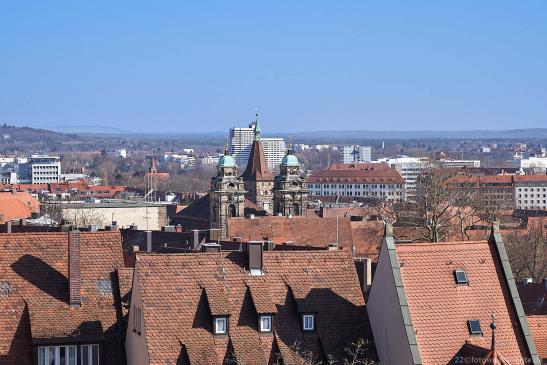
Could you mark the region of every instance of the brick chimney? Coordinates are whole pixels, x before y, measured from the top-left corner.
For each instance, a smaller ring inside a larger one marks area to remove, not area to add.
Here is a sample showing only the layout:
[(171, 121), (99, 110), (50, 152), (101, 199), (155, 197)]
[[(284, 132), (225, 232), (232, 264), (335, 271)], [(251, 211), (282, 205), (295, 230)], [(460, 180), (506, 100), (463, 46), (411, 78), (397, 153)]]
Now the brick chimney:
[(68, 265), (69, 287), (69, 302), (70, 306), (81, 306), (81, 274), (80, 251), (80, 232), (77, 230), (71, 230), (68, 232), (69, 260)]

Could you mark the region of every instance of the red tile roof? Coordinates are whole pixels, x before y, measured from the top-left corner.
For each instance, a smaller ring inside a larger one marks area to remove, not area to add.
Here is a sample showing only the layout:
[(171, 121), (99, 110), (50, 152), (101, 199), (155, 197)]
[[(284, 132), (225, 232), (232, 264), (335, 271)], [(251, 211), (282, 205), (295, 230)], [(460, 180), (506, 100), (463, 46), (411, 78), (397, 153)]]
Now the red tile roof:
[[(371, 339), (364, 302), (352, 258), (348, 252), (340, 251), (264, 252), (264, 276), (249, 276), (246, 253), (234, 252), (187, 254), (138, 254), (135, 274), (138, 281), (150, 364), (176, 363), (181, 353), (189, 359), (190, 364), (214, 365), (223, 363), (223, 358), (233, 355), (240, 363), (261, 365), (275, 362), (277, 353), (282, 354), (285, 365), (295, 364), (292, 344), (300, 343), (303, 351), (311, 351), (321, 359), (329, 353), (339, 358), (355, 338)], [(211, 312), (224, 312), (226, 297), (229, 305), (229, 336), (213, 336)], [(299, 307), (312, 308), (317, 311), (316, 332), (304, 335), (300, 330)], [(257, 312), (269, 312), (276, 311), (273, 321), (274, 335), (260, 334), (257, 329), (258, 319)], [(366, 356), (375, 359), (375, 351), (371, 346)]]
[(547, 315), (533, 315), (531, 316), (526, 316), (529, 324), (530, 331), (532, 334), (538, 353), (543, 360), (547, 361)]
[[(490, 348), (489, 325), (492, 313), (496, 314), (496, 347), (503, 355), (516, 361), (520, 359), (529, 357), (524, 338), (518, 324), (518, 317), (513, 307), (507, 284), (493, 243), (486, 241), (466, 241), (468, 242), (401, 244), (395, 245), (405, 292), (418, 346), (423, 364), (447, 364), (466, 342), (485, 348)], [(471, 336), (468, 329), (467, 320), (480, 320), (484, 336)], [(458, 286), (455, 282), (454, 273), (455, 269), (464, 269), (468, 275), (469, 285)]]
[(396, 170), (391, 168), (385, 163), (376, 163), (374, 164), (332, 164), (329, 169), (316, 171), (307, 179), (308, 183), (329, 182), (333, 182), (337, 183), (348, 182), (388, 184), (403, 184), (406, 182)]
[(39, 213), (39, 202), (27, 192), (5, 191), (0, 191), (0, 224), (8, 220), (31, 218), (33, 213)]
[(275, 216), (265, 216), (252, 219), (244, 218), (229, 218), (227, 225), (227, 238), (241, 237), (244, 241), (259, 240), (270, 240), (277, 244), (289, 243), (304, 246), (321, 247), (338, 242), (340, 247), (351, 250), (355, 246), (356, 254), (374, 258), (377, 257), (383, 236), (383, 223), (379, 221), (371, 221), (351, 222), (348, 218), (331, 216), (327, 218), (322, 218), (315, 216), (308, 217), (296, 216), (291, 218)]
[[(0, 318), (0, 364), (32, 365), (32, 344), (47, 343), (54, 344), (64, 340), (69, 342), (92, 341), (105, 341), (104, 351), (110, 355), (104, 358), (106, 364), (114, 365), (123, 364), (124, 360), (123, 347), (123, 333), (121, 319), (117, 317), (119, 302), (115, 301), (117, 291), (116, 270), (123, 266), (121, 243), (121, 236), (119, 232), (81, 232), (81, 285), (82, 305), (78, 307), (70, 307), (68, 303), (68, 233), (40, 233), (0, 234), (0, 282), (8, 283), (11, 290), (8, 296), (0, 296), (0, 307), (4, 309)], [(112, 283), (113, 294), (100, 294), (98, 290), (99, 280)]]
[(253, 143), (246, 169), (241, 176), (244, 180), (261, 181), (265, 181), (274, 180), (273, 175), (268, 168), (267, 162), (265, 156), (262, 144), (260, 141), (256, 140)]

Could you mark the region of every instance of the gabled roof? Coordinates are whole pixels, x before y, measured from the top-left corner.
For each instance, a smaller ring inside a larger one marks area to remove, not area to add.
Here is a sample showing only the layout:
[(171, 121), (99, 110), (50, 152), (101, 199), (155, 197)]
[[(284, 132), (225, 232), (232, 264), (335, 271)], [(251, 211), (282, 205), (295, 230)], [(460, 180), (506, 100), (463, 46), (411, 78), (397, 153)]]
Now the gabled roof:
[(268, 168), (268, 165), (265, 156), (264, 150), (261, 141), (255, 139), (253, 143), (246, 169), (241, 176), (245, 181), (265, 181), (274, 180), (273, 175)]
[(527, 316), (528, 324), (529, 322), (530, 331), (533, 337), (538, 353), (542, 359), (547, 360), (547, 315), (533, 315)]
[[(0, 295), (0, 308), (4, 308), (0, 317), (0, 363), (7, 364), (32, 365), (33, 345), (48, 343), (53, 344), (61, 342), (104, 341), (105, 350), (110, 355), (105, 358), (105, 363), (111, 365), (124, 364), (123, 341), (123, 324), (117, 314), (120, 308), (116, 270), (123, 266), (120, 232), (81, 232), (81, 285), (82, 305), (78, 307), (70, 307), (68, 303), (68, 233), (24, 233), (0, 235), (0, 283), (9, 283), (10, 295)], [(99, 292), (99, 285), (104, 284), (108, 287), (109, 282), (112, 287), (112, 293)]]
[(343, 164), (341, 163), (333, 163), (328, 169), (316, 171), (307, 179), (308, 183), (331, 182), (341, 183), (344, 182), (370, 183), (383, 184), (403, 184), (406, 182), (397, 171), (384, 163)]
[(0, 194), (0, 223), (9, 220), (30, 218), (33, 213), (39, 213), (39, 202), (27, 192), (3, 191)]
[[(250, 276), (246, 267), (248, 254), (241, 252), (234, 252), (183, 254), (138, 254), (135, 274), (139, 285), (150, 363), (176, 363), (181, 353), (188, 358), (190, 364), (220, 365), (226, 356), (232, 356), (242, 363), (249, 365), (275, 363), (277, 353), (283, 354), (284, 363), (290, 365), (294, 353), (293, 344), (299, 343), (303, 351), (311, 351), (321, 359), (328, 353), (339, 357), (350, 344), (359, 338), (371, 341), (365, 306), (352, 258), (346, 251), (306, 251), (280, 252), (266, 251), (264, 255), (264, 276)], [(314, 306), (317, 310), (317, 332), (304, 336), (300, 330), (300, 314), (296, 299), (307, 307)], [(229, 336), (213, 336), (212, 331), (212, 315), (219, 315), (225, 311), (224, 298), (228, 298), (229, 310)], [(274, 333), (263, 335), (258, 332), (258, 313), (273, 313)], [(367, 354), (372, 359), (376, 358), (373, 347)]]
[[(410, 328), (414, 333), (421, 364), (447, 364), (465, 343), (486, 348), (490, 347), (490, 339), (488, 326), (492, 313), (496, 313), (496, 349), (509, 358), (517, 360), (537, 356), (534, 344), (529, 334), (528, 327), (501, 239), (497, 233), (488, 241), (474, 241), (439, 243), (395, 244), (394, 249), (396, 254), (395, 269), (400, 272), (402, 294), (407, 305), (411, 321)], [(469, 333), (467, 320), (480, 320), (484, 336), (474, 336)], [(453, 272), (458, 269), (464, 269), (469, 281), (469, 285), (458, 285), (455, 281)]]

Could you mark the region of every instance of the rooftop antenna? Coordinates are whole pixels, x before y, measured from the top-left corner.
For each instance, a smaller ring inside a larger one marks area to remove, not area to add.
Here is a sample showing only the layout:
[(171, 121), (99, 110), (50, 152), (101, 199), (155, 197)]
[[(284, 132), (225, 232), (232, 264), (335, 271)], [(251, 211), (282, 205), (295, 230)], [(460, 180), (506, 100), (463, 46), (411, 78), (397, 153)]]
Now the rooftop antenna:
[(492, 331), (491, 350), (495, 350), (495, 331), (496, 327), (495, 318), (495, 313), (492, 313), (491, 318), (492, 318), (492, 322), (490, 323), (490, 327), (492, 330)]

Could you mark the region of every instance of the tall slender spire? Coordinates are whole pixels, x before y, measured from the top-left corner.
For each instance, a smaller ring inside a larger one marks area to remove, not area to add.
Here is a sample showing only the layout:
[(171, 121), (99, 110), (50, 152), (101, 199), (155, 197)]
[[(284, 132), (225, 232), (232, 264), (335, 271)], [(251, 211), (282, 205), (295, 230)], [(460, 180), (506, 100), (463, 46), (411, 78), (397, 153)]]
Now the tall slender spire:
[(260, 141), (260, 136), (261, 130), (259, 124), (258, 116), (258, 112), (256, 108), (255, 119), (255, 128), (254, 132), (255, 138), (256, 141)]

